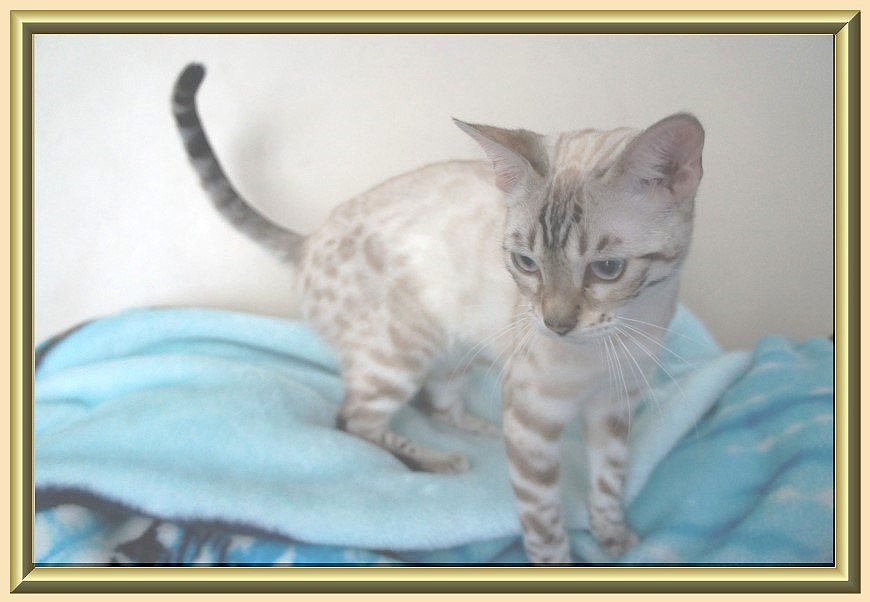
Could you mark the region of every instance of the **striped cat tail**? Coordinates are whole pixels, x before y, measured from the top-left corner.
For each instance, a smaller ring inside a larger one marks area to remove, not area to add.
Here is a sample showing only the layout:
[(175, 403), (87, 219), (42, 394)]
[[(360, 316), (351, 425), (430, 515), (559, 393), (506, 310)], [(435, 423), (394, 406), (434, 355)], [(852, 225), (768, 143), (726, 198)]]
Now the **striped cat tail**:
[(205, 76), (204, 66), (197, 64), (188, 64), (181, 73), (174, 86), (172, 102), (173, 113), (187, 153), (195, 170), (199, 175), (202, 184), (216, 208), (233, 226), (284, 261), (293, 261), (298, 255), (303, 239), (301, 235), (277, 225), (265, 217), (243, 199), (230, 182), (220, 164), (206, 136), (196, 108), (196, 93)]

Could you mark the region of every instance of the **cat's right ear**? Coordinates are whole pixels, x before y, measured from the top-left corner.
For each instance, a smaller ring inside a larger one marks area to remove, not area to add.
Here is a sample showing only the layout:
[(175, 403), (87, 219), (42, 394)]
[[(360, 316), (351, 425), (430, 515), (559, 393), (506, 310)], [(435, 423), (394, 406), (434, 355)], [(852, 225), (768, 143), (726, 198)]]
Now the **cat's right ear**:
[(513, 192), (533, 178), (546, 176), (548, 166), (547, 155), (543, 146), (543, 136), (527, 130), (510, 130), (490, 126), (467, 123), (454, 118), (455, 124), (479, 143), (492, 163), (496, 178), (497, 187), (508, 194)]

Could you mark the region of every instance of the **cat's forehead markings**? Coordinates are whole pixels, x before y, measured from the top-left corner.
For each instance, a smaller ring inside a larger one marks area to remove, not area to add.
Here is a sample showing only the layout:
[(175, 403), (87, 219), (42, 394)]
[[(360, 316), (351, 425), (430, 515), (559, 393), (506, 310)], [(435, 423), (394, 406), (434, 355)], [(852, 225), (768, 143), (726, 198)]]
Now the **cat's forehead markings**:
[(555, 163), (560, 170), (566, 171), (587, 172), (598, 162), (603, 148), (607, 142), (609, 137), (607, 133), (592, 129), (565, 133), (561, 135), (555, 147), (556, 157)]
[(552, 250), (564, 248), (567, 243), (574, 228), (580, 225), (584, 212), (581, 174), (579, 170), (571, 167), (556, 172), (547, 184), (545, 193), (544, 202), (539, 212), (538, 219), (545, 248)]
[(629, 128), (619, 128), (612, 130), (597, 130), (591, 129), (565, 133), (561, 135), (554, 147), (556, 156), (553, 163), (557, 170), (579, 172), (580, 176), (586, 181), (594, 180), (599, 178), (610, 169), (629, 143), (638, 132)]
[(575, 225), (579, 225), (583, 219), (584, 215), (584, 203), (582, 203), (578, 200), (575, 200), (572, 211), (572, 220)]
[(564, 248), (569, 238), (574, 222), (570, 217), (573, 213), (574, 202), (570, 199), (566, 198), (551, 197), (540, 210), (538, 218), (542, 233), (544, 246), (548, 249), (553, 250)]

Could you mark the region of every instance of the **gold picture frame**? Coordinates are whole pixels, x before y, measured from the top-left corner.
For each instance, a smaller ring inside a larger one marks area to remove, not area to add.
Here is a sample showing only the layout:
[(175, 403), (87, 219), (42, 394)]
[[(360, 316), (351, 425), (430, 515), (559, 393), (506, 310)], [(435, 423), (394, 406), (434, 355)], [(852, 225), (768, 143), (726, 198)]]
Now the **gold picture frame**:
[[(859, 339), (849, 326), (858, 324), (859, 158), (859, 97), (860, 11), (853, 11), (284, 11), (11, 11), (11, 302), (11, 526), (10, 589), (14, 592), (474, 592), (511, 593), (534, 592), (854, 592), (859, 590), (860, 537), (851, 529), (859, 514), (858, 467)], [(513, 567), (240, 568), (168, 567), (37, 567), (33, 559), (33, 287), (33, 36), (42, 33), (291, 33), (296, 32), (361, 33), (520, 33), (807, 34), (830, 35), (835, 48), (835, 106), (836, 358), (835, 567), (627, 567), (623, 568)]]

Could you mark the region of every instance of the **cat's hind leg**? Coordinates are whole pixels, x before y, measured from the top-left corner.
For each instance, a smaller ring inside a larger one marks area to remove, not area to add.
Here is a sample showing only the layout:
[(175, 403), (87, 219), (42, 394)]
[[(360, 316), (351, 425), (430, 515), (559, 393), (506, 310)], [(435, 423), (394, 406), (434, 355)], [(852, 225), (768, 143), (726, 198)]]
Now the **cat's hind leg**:
[(465, 406), (463, 395), (467, 382), (467, 372), (459, 370), (446, 370), (432, 373), (427, 377), (425, 385), (421, 395), (423, 401), (422, 406), (429, 414), (450, 424), (464, 431), (485, 436), (497, 437), (501, 435), (501, 428), (490, 422), (469, 412)]
[(387, 450), (413, 470), (449, 474), (462, 473), (470, 467), (465, 455), (435, 450), (394, 432), (390, 425), (393, 415), (415, 395), (422, 384), (423, 374), (418, 371), (390, 369), (382, 363), (362, 362), (348, 362), (344, 367), (345, 395), (337, 422), (340, 429), (368, 440)]

